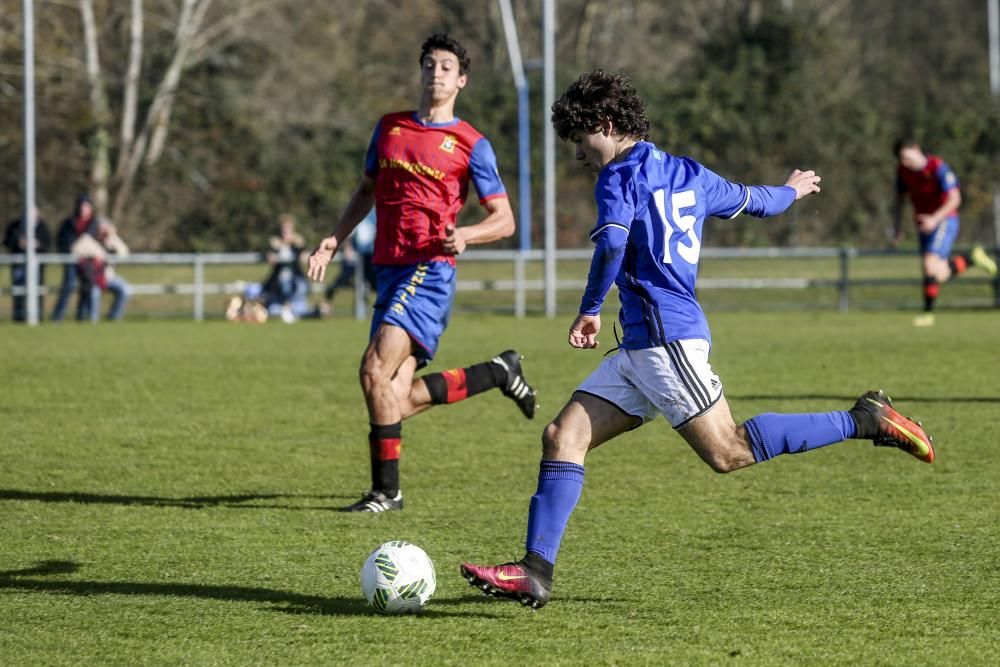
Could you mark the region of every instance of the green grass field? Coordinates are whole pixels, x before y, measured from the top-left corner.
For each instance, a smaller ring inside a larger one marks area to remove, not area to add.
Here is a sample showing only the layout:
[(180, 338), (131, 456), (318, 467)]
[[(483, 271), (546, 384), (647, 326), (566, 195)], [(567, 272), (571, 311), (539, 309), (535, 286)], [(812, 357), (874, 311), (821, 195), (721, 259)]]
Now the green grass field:
[[(0, 327), (3, 437), (0, 444), (0, 664), (367, 664), (988, 665), (1000, 663), (998, 555), (1000, 394), (997, 347), (1000, 312), (943, 312), (933, 329), (914, 330), (908, 313), (713, 313), (714, 359), (737, 420), (760, 412), (843, 409), (864, 389), (885, 387), (902, 411), (924, 422), (938, 443), (938, 461), (930, 467), (898, 451), (851, 442), (722, 476), (709, 471), (661, 419), (592, 453), (583, 494), (562, 546), (552, 603), (538, 613), (478, 595), (456, 572), (461, 561), (497, 562), (521, 556), (528, 500), (534, 489), (541, 429), (600, 358), (600, 353), (569, 350), (564, 341), (568, 321), (460, 315), (444, 338), (437, 369), (479, 361), (516, 342), (526, 356), (526, 372), (540, 387), (541, 416), (529, 423), (497, 392), (433, 411), (406, 423), (402, 474), (408, 509), (385, 515), (342, 515), (332, 509), (357, 497), (367, 484), (367, 421), (355, 375), (367, 325), (345, 320), (261, 326), (161, 321), (92, 326)], [(358, 571), (369, 550), (388, 539), (412, 540), (432, 555), (439, 573), (438, 591), (423, 614), (415, 617), (384, 617), (368, 611), (359, 592)]]

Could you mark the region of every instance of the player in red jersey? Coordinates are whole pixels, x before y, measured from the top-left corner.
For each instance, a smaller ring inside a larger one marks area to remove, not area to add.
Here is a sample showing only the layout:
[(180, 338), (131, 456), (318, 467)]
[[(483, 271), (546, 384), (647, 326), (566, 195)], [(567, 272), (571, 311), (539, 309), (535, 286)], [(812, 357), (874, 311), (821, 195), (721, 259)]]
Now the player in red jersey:
[[(366, 156), (364, 174), (332, 234), (323, 240), (310, 257), (308, 276), (322, 283), (327, 266), (339, 247), (372, 208), (376, 208), (377, 227), (374, 258), (378, 291), (368, 346), (361, 361), (360, 378), (371, 425), (369, 440), (373, 488), (343, 511), (378, 512), (403, 509), (399, 475), (402, 421), (437, 404), (452, 403), (497, 387), (530, 419), (535, 413), (535, 391), (523, 377), (519, 355), (511, 349), (477, 365), (414, 377), (416, 371), (432, 359), (448, 321), (455, 288), (455, 258), (469, 245), (486, 243), (511, 236), (516, 225), (490, 142), (473, 127), (453, 114), (457, 95), (468, 83), (469, 59), (463, 46), (446, 35), (434, 34), (423, 43), (420, 56), (422, 93), (418, 110), (387, 114), (378, 121)], [(456, 217), (466, 198), (471, 180), (488, 215), (477, 224), (456, 228)]]
[(969, 254), (950, 254), (959, 230), (958, 208), (962, 202), (958, 179), (948, 164), (938, 156), (924, 153), (918, 143), (909, 139), (901, 139), (895, 145), (895, 154), (898, 160), (897, 173), (897, 195), (894, 208), (894, 244), (902, 239), (901, 213), (904, 196), (909, 195), (914, 211), (914, 221), (918, 229), (924, 279), (924, 314), (913, 320), (916, 326), (930, 326), (934, 324), (933, 311), (941, 284), (965, 272), (969, 266), (977, 266), (995, 276), (997, 271), (996, 264), (979, 245), (975, 246)]

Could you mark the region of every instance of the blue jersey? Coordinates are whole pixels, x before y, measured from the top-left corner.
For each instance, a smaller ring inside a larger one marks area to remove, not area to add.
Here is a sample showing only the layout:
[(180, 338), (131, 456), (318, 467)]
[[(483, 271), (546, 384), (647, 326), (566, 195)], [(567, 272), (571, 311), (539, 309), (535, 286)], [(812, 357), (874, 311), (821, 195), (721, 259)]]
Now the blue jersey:
[(623, 349), (646, 349), (679, 339), (694, 338), (710, 339), (708, 323), (694, 293), (705, 218), (713, 216), (731, 219), (744, 212), (760, 217), (782, 213), (795, 201), (796, 191), (790, 187), (747, 186), (726, 180), (694, 160), (669, 155), (647, 142), (638, 142), (622, 161), (604, 166), (596, 184), (597, 224), (590, 236), (597, 246), (580, 313), (597, 314), (613, 279), (617, 283), (622, 307), (619, 316), (624, 332)]

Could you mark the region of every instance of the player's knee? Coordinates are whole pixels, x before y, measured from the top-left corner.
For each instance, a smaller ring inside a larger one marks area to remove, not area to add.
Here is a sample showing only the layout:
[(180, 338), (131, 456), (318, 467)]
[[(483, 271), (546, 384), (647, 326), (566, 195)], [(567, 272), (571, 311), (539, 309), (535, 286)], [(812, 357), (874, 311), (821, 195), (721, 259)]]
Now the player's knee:
[(723, 454), (714, 454), (706, 460), (706, 462), (714, 472), (722, 474), (731, 472), (741, 466), (736, 465), (733, 458)]
[(542, 440), (543, 452), (547, 453), (551, 450), (557, 447), (556, 443), (559, 436), (559, 428), (551, 421), (544, 429), (542, 435)]
[(731, 445), (711, 451), (704, 459), (707, 464), (716, 472), (721, 474), (731, 472), (749, 465), (753, 464), (755, 460), (749, 446), (742, 443), (732, 443)]
[(563, 458), (573, 453), (586, 452), (588, 442), (582, 442), (580, 438), (569, 429), (564, 428), (555, 422), (551, 422), (545, 428), (542, 435), (543, 454), (544, 458), (549, 459)]
[(932, 276), (938, 279), (942, 273), (947, 270), (947, 261), (936, 255), (928, 254), (923, 257), (923, 268), (925, 276)]
[(376, 354), (368, 352), (363, 357), (359, 371), (360, 380), (363, 388), (371, 387), (384, 381), (389, 381), (385, 366)]

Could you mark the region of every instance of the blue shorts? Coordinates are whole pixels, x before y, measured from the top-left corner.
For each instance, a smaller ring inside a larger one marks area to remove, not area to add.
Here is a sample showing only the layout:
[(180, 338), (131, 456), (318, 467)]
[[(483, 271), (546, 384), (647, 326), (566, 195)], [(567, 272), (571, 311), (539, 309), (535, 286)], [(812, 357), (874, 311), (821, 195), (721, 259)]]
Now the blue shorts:
[(434, 357), (440, 338), (448, 324), (456, 285), (456, 271), (454, 266), (445, 261), (431, 261), (410, 265), (376, 265), (377, 297), (370, 330), (370, 339), (382, 323), (395, 325), (405, 330), (415, 344), (414, 355), (424, 363)]
[(959, 231), (959, 220), (957, 216), (950, 216), (940, 223), (934, 231), (928, 234), (920, 233), (920, 248), (922, 254), (934, 254), (946, 259), (950, 257), (952, 248)]

